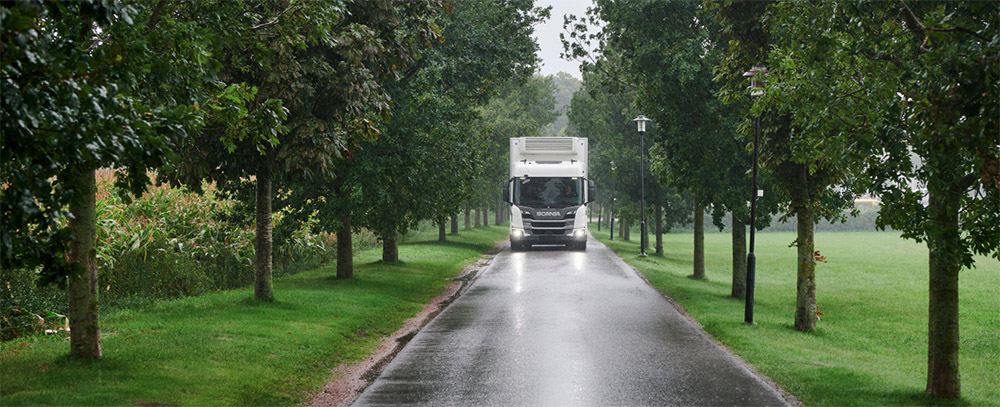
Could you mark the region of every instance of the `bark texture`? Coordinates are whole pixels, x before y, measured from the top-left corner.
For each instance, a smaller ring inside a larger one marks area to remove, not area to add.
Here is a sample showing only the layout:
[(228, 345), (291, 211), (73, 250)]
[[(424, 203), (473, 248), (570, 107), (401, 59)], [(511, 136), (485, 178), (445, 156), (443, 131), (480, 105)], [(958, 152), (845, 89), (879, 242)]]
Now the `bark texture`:
[(622, 222), (623, 230), (624, 235), (623, 235), (622, 239), (625, 241), (630, 241), (630, 227), (629, 222), (625, 221), (627, 222)]
[(464, 218), (464, 229), (466, 230), (470, 230), (472, 229), (471, 216), (471, 209), (466, 208), (468, 209), (465, 209)]
[(69, 221), (69, 227), (75, 238), (71, 243), (70, 260), (79, 263), (83, 269), (82, 274), (71, 276), (69, 283), (69, 305), (68, 316), (70, 323), (70, 350), (69, 357), (73, 359), (99, 359), (103, 357), (100, 342), (96, 258), (96, 181), (94, 169), (71, 174), (67, 183), (81, 192), (79, 200), (70, 205), (70, 211), (74, 218)]
[(499, 226), (502, 224), (503, 220), (502, 218), (503, 206), (505, 203), (502, 199), (498, 199), (497, 201), (495, 214), (495, 218), (494, 225)]
[(456, 215), (450, 217), (450, 234), (454, 235), (458, 235), (458, 229), (459, 231), (458, 222), (458, 216), (456, 213)]
[(697, 196), (694, 199), (694, 250), (693, 271), (692, 278), (699, 279), (705, 279), (704, 240), (704, 208)]
[(732, 252), (732, 282), (731, 297), (738, 298), (744, 298), (746, 292), (747, 262), (747, 252), (746, 225), (737, 220), (736, 214), (731, 214)]
[(398, 247), (397, 238), (395, 235), (384, 239), (383, 239), (382, 262), (399, 262)]
[(482, 218), (483, 220), (482, 211), (478, 208), (474, 210), (474, 227), (478, 228), (482, 226)]
[(655, 253), (663, 255), (663, 218), (662, 207), (658, 202), (655, 206), (655, 215), (656, 219), (655, 224), (655, 234), (656, 238), (655, 242)]
[(816, 329), (817, 314), (815, 272), (814, 241), (814, 210), (812, 205), (807, 204), (797, 209), (797, 258), (798, 262), (797, 275), (797, 296), (794, 329), (801, 331), (810, 331)]
[(337, 279), (348, 279), (353, 278), (353, 252), (352, 243), (351, 216), (348, 214), (342, 218), (342, 224), (340, 229), (337, 233)]
[(254, 291), (255, 299), (265, 301), (273, 301), (272, 260), (272, 233), (273, 229), (272, 208), (272, 176), (271, 165), (266, 162), (259, 166), (256, 179), (256, 215), (254, 272), (255, 270)]
[(961, 190), (957, 188), (949, 188), (940, 180), (928, 182), (929, 204), (932, 225), (928, 233), (929, 263), (929, 285), (928, 366), (926, 394), (933, 397), (952, 399), (960, 396), (959, 353), (960, 348), (959, 323), (959, 276), (962, 248), (959, 233), (959, 215)]
[(440, 242), (442, 242), (446, 241), (446, 227), (445, 222), (442, 222), (438, 224), (438, 238)]

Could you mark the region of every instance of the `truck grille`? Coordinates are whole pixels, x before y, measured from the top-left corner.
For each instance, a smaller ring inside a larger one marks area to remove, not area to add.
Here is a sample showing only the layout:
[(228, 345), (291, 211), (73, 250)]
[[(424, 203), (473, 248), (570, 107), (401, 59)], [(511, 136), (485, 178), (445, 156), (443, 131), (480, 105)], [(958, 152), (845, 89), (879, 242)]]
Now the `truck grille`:
[(525, 229), (529, 230), (532, 235), (571, 235), (574, 225), (574, 215), (567, 215), (562, 219), (532, 219), (528, 215), (524, 220)]

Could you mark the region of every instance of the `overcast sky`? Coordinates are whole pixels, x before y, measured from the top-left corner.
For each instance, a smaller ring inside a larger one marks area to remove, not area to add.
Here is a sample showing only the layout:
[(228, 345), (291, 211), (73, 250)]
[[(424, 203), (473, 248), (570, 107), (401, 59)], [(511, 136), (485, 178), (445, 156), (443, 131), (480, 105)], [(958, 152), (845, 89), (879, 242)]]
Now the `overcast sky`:
[(563, 29), (563, 15), (571, 14), (581, 17), (585, 15), (587, 7), (592, 4), (591, 0), (536, 0), (536, 7), (552, 6), (551, 18), (544, 23), (535, 27), (535, 36), (540, 48), (538, 55), (541, 60), (540, 70), (543, 75), (552, 75), (560, 71), (568, 73), (579, 79), (581, 76), (578, 62), (563, 60), (559, 56), (563, 49), (559, 36)]

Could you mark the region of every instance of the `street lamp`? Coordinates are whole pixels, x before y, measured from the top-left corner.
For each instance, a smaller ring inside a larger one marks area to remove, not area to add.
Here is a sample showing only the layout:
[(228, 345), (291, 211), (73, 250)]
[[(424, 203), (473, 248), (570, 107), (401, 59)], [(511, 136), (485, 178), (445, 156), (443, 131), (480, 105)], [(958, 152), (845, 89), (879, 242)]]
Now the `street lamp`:
[(611, 169), (611, 210), (609, 215), (610, 219), (610, 240), (614, 240), (614, 204), (616, 200), (614, 193), (614, 187), (613, 183), (614, 179), (614, 171), (616, 170), (616, 166), (614, 161), (610, 161)]
[(639, 257), (643, 258), (647, 257), (645, 250), (647, 245), (646, 226), (646, 219), (644, 215), (645, 200), (644, 197), (644, 151), (644, 137), (646, 130), (646, 122), (652, 121), (643, 115), (639, 115), (634, 121), (637, 123), (637, 127), (640, 137), (640, 173), (641, 195), (640, 218), (641, 218), (640, 229), (640, 252)]
[[(760, 125), (760, 115), (758, 114), (755, 119), (753, 151), (752, 185), (750, 223), (750, 234), (749, 251), (747, 259), (747, 272), (746, 279), (747, 285), (745, 299), (745, 317), (744, 324), (756, 325), (753, 319), (755, 276), (755, 257), (754, 248), (755, 244), (756, 202), (762, 191), (758, 190), (757, 178)], [(753, 100), (764, 94), (763, 80), (767, 74), (767, 67), (754, 65), (750, 71), (745, 72), (742, 76), (750, 78), (751, 84), (748, 89)]]

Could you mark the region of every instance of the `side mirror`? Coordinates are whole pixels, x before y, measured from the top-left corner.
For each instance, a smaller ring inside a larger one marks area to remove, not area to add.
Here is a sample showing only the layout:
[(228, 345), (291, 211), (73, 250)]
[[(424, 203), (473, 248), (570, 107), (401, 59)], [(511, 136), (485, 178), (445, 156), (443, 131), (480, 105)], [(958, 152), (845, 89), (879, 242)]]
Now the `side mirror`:
[(587, 189), (587, 203), (589, 203), (593, 202), (596, 198), (596, 191), (595, 184), (593, 180), (587, 180), (588, 184)]
[(503, 196), (503, 201), (507, 203), (508, 204), (512, 204), (511, 199), (510, 190), (510, 186), (511, 180), (509, 179), (503, 182), (502, 194)]

